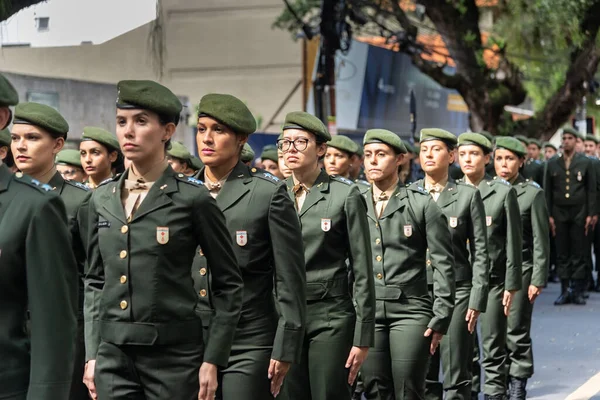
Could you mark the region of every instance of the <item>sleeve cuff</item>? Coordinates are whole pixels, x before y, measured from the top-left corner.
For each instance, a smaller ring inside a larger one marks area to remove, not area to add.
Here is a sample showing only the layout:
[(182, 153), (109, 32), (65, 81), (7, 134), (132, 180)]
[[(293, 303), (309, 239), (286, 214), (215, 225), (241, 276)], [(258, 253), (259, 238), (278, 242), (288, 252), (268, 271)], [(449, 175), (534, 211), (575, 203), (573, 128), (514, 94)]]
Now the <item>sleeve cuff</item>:
[(450, 317), (447, 318), (433, 317), (428, 325), (428, 328), (432, 329), (434, 331), (442, 334), (446, 334), (450, 323)]
[(486, 311), (487, 303), (487, 298), (488, 290), (483, 288), (479, 288), (473, 287), (471, 290), (469, 302), (469, 308), (478, 311), (482, 312), (482, 313)]
[(95, 360), (97, 355), (100, 340), (99, 335), (99, 323), (95, 321), (91, 321), (85, 322), (84, 328), (85, 338), (85, 346), (86, 356), (85, 358), (86, 362), (91, 360)]
[(286, 329), (285, 327), (279, 326), (276, 333), (273, 348), (272, 359), (284, 362), (294, 363), (296, 364), (300, 362), (304, 337), (304, 329)]
[(355, 328), (353, 345), (359, 347), (370, 347), (374, 346), (374, 335), (375, 325), (374, 321), (356, 321)]

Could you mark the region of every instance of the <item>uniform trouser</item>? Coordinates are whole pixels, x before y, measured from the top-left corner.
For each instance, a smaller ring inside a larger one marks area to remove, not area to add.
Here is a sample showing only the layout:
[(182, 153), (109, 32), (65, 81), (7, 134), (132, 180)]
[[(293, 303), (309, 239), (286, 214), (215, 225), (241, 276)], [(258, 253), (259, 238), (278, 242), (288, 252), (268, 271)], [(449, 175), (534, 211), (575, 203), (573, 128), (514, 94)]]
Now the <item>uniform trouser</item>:
[(479, 336), (476, 328), (473, 334), (473, 352), (472, 375), (472, 393), (479, 393), (481, 390), (481, 379), (482, 377), (480, 360), (481, 356), (481, 352), (479, 339), (480, 335)]
[(558, 275), (561, 280), (584, 280), (588, 278), (587, 267), (588, 258), (586, 256), (586, 251), (589, 255), (589, 242), (585, 235), (585, 216), (581, 215), (583, 212), (580, 207), (565, 207), (559, 208), (555, 206), (553, 214), (556, 226), (556, 235), (555, 239), (557, 255), (557, 269)]
[(309, 301), (307, 305), (307, 325), (300, 363), (292, 365), (284, 381), (279, 398), (286, 400), (341, 400), (350, 399), (352, 395), (352, 387), (347, 383), (349, 370), (344, 367), (352, 347), (356, 317), (351, 297), (347, 296), (313, 301)]
[(189, 400), (197, 400), (199, 388), (199, 369), (203, 359), (203, 347), (202, 342), (172, 345), (154, 345), (150, 346), (130, 345), (117, 345), (102, 341), (99, 346), (96, 360), (95, 381), (99, 400), (162, 400), (166, 399)]
[[(424, 337), (427, 325), (431, 318), (428, 314), (427, 307), (431, 310), (431, 299), (410, 299), (409, 302), (423, 304), (415, 304), (417, 309), (408, 306), (386, 301), (377, 301), (377, 307), (378, 315), (382, 310), (388, 318), (377, 318), (375, 330), (375, 346), (369, 350), (369, 354), (362, 368), (365, 390), (364, 394), (366, 399), (389, 400), (419, 400), (424, 399), (426, 373), (429, 360), (429, 351), (431, 339)], [(393, 312), (400, 309), (402, 312)]]
[(528, 298), (528, 288), (531, 282), (532, 274), (532, 266), (523, 264), (523, 280), (522, 289), (515, 293), (507, 321), (507, 359), (509, 375), (518, 378), (529, 378), (534, 374), (532, 342), (530, 335), (533, 307)]
[(85, 354), (84, 331), (84, 325), (83, 320), (78, 320), (77, 335), (77, 341), (75, 351), (74, 364), (74, 368), (69, 396), (69, 400), (89, 400), (88, 390), (83, 381), (83, 377), (85, 365)]
[[(471, 286), (471, 281), (457, 282), (456, 289), (455, 306), (448, 331), (442, 340), (436, 353), (432, 356), (426, 382), (426, 399), (441, 400), (443, 396), (443, 391), (446, 391), (446, 400), (461, 400), (470, 399), (471, 394), (472, 382), (473, 336), (468, 330), (468, 326), (465, 320), (469, 302)], [(440, 362), (443, 369), (443, 385), (439, 382)]]
[(595, 259), (595, 265), (594, 269), (597, 273), (598, 272), (600, 271), (600, 221), (595, 227), (593, 234), (593, 247), (594, 247), (593, 251)]

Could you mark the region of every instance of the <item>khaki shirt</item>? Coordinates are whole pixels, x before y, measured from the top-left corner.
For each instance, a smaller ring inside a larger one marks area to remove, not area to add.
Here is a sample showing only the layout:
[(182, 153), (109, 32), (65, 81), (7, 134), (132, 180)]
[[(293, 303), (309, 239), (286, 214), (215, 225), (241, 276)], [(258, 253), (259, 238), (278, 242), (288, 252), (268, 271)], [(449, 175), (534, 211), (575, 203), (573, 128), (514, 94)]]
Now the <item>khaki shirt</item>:
[(168, 166), (166, 158), (155, 166), (147, 173), (144, 176), (136, 172), (134, 166), (132, 165), (128, 172), (128, 175), (124, 182), (121, 198), (126, 216), (129, 220), (146, 197), (150, 189), (156, 180), (161, 177)]

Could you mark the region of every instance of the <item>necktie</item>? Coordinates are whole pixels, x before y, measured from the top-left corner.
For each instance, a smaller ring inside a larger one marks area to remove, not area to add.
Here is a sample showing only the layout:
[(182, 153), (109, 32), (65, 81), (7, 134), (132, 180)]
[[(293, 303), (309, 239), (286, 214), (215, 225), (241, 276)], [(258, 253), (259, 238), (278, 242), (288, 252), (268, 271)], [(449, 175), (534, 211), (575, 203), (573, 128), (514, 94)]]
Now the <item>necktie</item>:
[(384, 192), (382, 192), (378, 197), (376, 201), (376, 205), (377, 217), (379, 220), (384, 210), (388, 199), (389, 201), (389, 196)]
[(437, 185), (432, 187), (429, 190), (429, 192), (434, 200), (434, 201), (438, 202), (437, 201), (441, 192), (440, 188)]
[(302, 207), (305, 198), (304, 194), (308, 192), (305, 187), (301, 184), (297, 184), (292, 188), (293, 194), (294, 192), (297, 208), (297, 210), (300, 211)]

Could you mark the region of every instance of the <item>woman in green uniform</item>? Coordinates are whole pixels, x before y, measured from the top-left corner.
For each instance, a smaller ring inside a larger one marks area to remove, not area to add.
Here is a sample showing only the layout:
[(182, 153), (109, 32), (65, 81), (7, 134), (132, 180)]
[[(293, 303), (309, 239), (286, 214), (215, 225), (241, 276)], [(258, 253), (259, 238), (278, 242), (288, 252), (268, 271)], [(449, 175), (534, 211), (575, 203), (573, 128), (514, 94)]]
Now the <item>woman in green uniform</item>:
[[(247, 166), (240, 159), (241, 151), (250, 134), (256, 130), (255, 118), (243, 102), (233, 96), (222, 94), (208, 94), (200, 100), (196, 140), (199, 154), (205, 166), (197, 175), (205, 183), (226, 217), (229, 233), (235, 242), (234, 247), (244, 282), (244, 293), (242, 309), (227, 367), (221, 370), (219, 376), (220, 390), (216, 398), (227, 400), (269, 400), (278, 395), (284, 378), (293, 362), (298, 364), (304, 336), (306, 307), (304, 257), (301, 245), (302, 236), (294, 205), (288, 195), (285, 184), (268, 172)], [(210, 287), (210, 281), (215, 279), (211, 267), (203, 256), (197, 255), (192, 270), (201, 303), (209, 308), (213, 291)]]
[[(332, 138), (323, 123), (312, 115), (302, 112), (292, 112), (287, 115), (283, 128), (283, 138), (278, 140), (278, 146), (284, 154), (285, 162), (293, 172), (293, 176), (286, 180), (289, 195), (295, 203), (302, 229), (307, 281), (307, 327), (299, 365), (292, 366), (282, 390), (283, 399), (308, 399), (333, 400), (351, 397), (353, 384), (359, 369), (367, 355), (369, 347), (373, 345), (375, 302), (371, 255), (365, 202), (357, 187), (345, 178), (330, 176), (319, 168), (319, 160), (326, 153), (326, 142)], [(354, 298), (356, 310), (349, 289), (347, 259), (355, 275)]]
[(263, 150), (260, 156), (262, 168), (271, 174), (279, 179), (285, 179), (279, 168), (279, 162), (278, 151), (276, 147), (270, 147), (273, 145), (267, 145)]
[[(168, 165), (166, 153), (183, 105), (169, 89), (153, 81), (123, 81), (118, 84), (119, 94), (116, 113), (117, 135), (123, 154), (133, 163), (126, 172), (101, 185), (94, 191), (90, 201), (89, 236), (85, 300), (86, 342), (86, 366), (85, 381), (93, 396), (102, 400), (127, 398), (153, 400), (163, 399), (200, 400), (213, 399), (217, 386), (217, 368), (226, 366), (241, 307), (243, 283), (223, 214), (200, 180), (175, 173)], [(202, 323), (195, 310), (198, 301), (190, 271), (198, 245), (202, 248), (214, 273), (212, 283), (215, 314), (208, 342), (203, 346)]]
[(52, 107), (36, 103), (20, 103), (15, 109), (15, 117), (11, 132), (12, 142), (11, 146), (17, 168), (42, 183), (47, 184), (60, 195), (65, 204), (71, 232), (72, 250), (76, 259), (80, 276), (79, 282), (78, 335), (70, 399), (75, 400), (87, 398), (87, 391), (82, 382), (85, 360), (84, 356), (83, 291), (83, 285), (84, 265), (86, 257), (83, 241), (84, 231), (83, 221), (88, 198), (88, 188), (82, 183), (64, 179), (57, 170), (55, 164), (55, 157), (61, 150), (66, 139), (69, 127), (67, 121)]
[[(486, 166), (489, 162), (492, 145), (487, 138), (480, 134), (468, 132), (458, 136), (458, 157), (461, 168), (465, 175), (464, 182), (478, 188), (484, 203), (490, 263), (489, 291), (486, 312), (480, 316), (480, 323), (482, 346), (481, 367), (479, 362), (474, 363), (473, 370), (474, 379), (472, 393), (477, 394), (480, 390), (480, 372), (482, 366), (485, 374), (484, 392), (487, 400), (503, 400), (506, 392), (507, 373), (506, 368), (506, 341), (507, 319), (514, 294), (521, 289), (522, 229), (516, 193), (509, 183), (503, 179), (493, 178), (486, 174)], [(474, 350), (479, 359), (479, 342), (475, 331)]]
[(519, 205), (523, 230), (522, 263), (522, 290), (518, 291), (514, 297), (508, 318), (507, 349), (508, 372), (510, 377), (510, 400), (524, 400), (526, 396), (526, 387), (527, 381), (534, 373), (533, 355), (531, 335), (531, 322), (534, 301), (541, 292), (547, 281), (549, 262), (549, 218), (544, 193), (538, 184), (530, 180), (526, 180), (520, 173), (520, 169), (525, 161), (526, 149), (518, 140), (510, 137), (498, 137), (496, 142), (495, 159), (496, 174), (511, 183), (516, 192)]
[(57, 170), (65, 180), (70, 180), (81, 183), (86, 182), (87, 176), (81, 165), (81, 158), (78, 150), (72, 149), (62, 149), (57, 155), (55, 161)]
[(13, 171), (14, 164), (14, 160), (12, 156), (11, 145), (11, 137), (9, 129), (5, 128), (6, 129), (0, 130), (0, 159), (3, 163), (5, 165), (15, 173), (16, 169), (15, 167)]
[[(405, 146), (397, 135), (387, 130), (377, 129), (367, 131), (364, 140), (365, 173), (373, 185), (366, 193), (374, 271), (377, 303), (375, 337), (375, 345), (362, 367), (366, 399), (380, 399), (415, 400), (424, 398), (427, 367), (430, 357), (436, 350), (449, 325), (454, 305), (454, 270), (450, 235), (443, 214), (425, 190), (414, 184), (407, 187), (399, 183), (399, 167), (406, 152)], [(434, 278), (433, 299), (429, 294), (427, 280), (428, 269), (432, 269)], [(427, 248), (429, 252), (430, 265), (426, 266)]]
[[(0, 287), (0, 390), (0, 398), (10, 400), (38, 399), (43, 400), (68, 399), (71, 386), (77, 329), (75, 314), (77, 306), (77, 269), (71, 246), (64, 202), (48, 186), (20, 172), (13, 174), (0, 160)], [(9, 108), (18, 102), (17, 93), (8, 81), (0, 74), (0, 128), (4, 129), (10, 121), (12, 113)]]
[(337, 175), (345, 178), (349, 178), (350, 172), (352, 165), (352, 157), (358, 150), (358, 145), (348, 137), (341, 135), (334, 135), (331, 140), (327, 144), (327, 151), (324, 158), (324, 164), (326, 172), (330, 175)]
[[(454, 252), (456, 287), (455, 306), (447, 334), (438, 351), (432, 358), (427, 379), (427, 399), (442, 399), (445, 390), (447, 399), (470, 399), (471, 393), (473, 347), (473, 334), (479, 313), (485, 312), (487, 304), (489, 272), (484, 206), (478, 190), (470, 185), (456, 182), (449, 177), (449, 165), (454, 162), (454, 149), (457, 143), (457, 137), (444, 129), (421, 129), (420, 144), (420, 162), (426, 177), (416, 183), (429, 192), (447, 219), (450, 230)], [(439, 380), (440, 359), (443, 370), (443, 387)], [(428, 276), (430, 286), (433, 282), (431, 271)]]
[(118, 141), (113, 134), (101, 128), (93, 127), (85, 127), (79, 149), (81, 158), (81, 162), (88, 177), (87, 186), (94, 189), (101, 183), (110, 178), (116, 173), (120, 173), (124, 171), (123, 160), (123, 156), (120, 150)]

